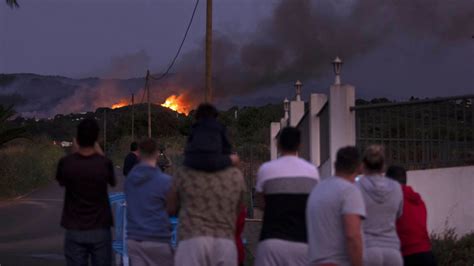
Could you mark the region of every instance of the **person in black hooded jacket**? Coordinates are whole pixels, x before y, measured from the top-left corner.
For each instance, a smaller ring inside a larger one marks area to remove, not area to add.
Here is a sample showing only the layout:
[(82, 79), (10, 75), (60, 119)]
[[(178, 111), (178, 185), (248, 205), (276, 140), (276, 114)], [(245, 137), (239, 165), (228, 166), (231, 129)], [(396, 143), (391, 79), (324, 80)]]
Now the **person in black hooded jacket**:
[(239, 159), (237, 155), (232, 154), (232, 146), (228, 138), (226, 128), (224, 125), (217, 121), (218, 111), (212, 104), (204, 103), (199, 106), (196, 112), (196, 123), (192, 126), (192, 130), (187, 142), (185, 150), (184, 166), (197, 170), (209, 172), (215, 172), (237, 164), (238, 164)]

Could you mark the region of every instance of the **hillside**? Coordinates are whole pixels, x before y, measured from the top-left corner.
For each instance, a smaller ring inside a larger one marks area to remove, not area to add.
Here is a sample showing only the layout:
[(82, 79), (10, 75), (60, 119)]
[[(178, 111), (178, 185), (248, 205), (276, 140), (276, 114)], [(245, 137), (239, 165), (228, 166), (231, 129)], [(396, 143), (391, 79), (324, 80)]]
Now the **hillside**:
[[(59, 76), (46, 76), (34, 74), (0, 74), (0, 104), (9, 105), (15, 105), (16, 110), (24, 116), (31, 117), (52, 117), (57, 114), (65, 114), (82, 112), (86, 111), (93, 112), (99, 107), (110, 106), (124, 99), (129, 100), (132, 92), (137, 94), (137, 102), (140, 102), (142, 95), (140, 91), (144, 84), (144, 77), (125, 79), (108, 79), (92, 78), (76, 79)], [(157, 91), (153, 98), (160, 102), (169, 95), (161, 94)]]

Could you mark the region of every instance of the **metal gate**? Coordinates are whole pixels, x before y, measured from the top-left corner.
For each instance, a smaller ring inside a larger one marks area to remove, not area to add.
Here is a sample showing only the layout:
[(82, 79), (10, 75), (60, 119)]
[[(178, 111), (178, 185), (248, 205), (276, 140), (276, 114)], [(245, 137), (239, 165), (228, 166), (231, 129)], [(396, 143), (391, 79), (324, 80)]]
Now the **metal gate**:
[(352, 110), (356, 111), (356, 139), (357, 145), (361, 150), (370, 144), (381, 144), (385, 146), (389, 163), (401, 165), (411, 170), (469, 165), (474, 164), (474, 94), (465, 96), (441, 98), (394, 103), (356, 105)]

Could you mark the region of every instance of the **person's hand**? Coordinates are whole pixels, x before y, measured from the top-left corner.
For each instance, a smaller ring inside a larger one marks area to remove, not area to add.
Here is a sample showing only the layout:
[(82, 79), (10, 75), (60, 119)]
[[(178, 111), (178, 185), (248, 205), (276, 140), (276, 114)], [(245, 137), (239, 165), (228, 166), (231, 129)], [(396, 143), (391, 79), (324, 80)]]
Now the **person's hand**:
[(230, 159), (231, 161), (233, 166), (238, 166), (240, 163), (240, 157), (236, 154), (232, 154), (230, 155)]
[(103, 151), (98, 142), (95, 142), (94, 147), (95, 152), (100, 155), (105, 156), (105, 155)]
[(73, 142), (71, 152), (73, 153), (78, 152), (79, 148), (79, 144), (78, 146), (76, 138), (73, 138)]

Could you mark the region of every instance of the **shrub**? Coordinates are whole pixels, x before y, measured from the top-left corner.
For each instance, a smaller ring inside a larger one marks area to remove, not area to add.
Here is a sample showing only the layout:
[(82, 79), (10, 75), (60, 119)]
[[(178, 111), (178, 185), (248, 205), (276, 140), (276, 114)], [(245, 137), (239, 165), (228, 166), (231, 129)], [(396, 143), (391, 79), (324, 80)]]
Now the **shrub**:
[(46, 183), (54, 178), (57, 162), (64, 153), (62, 149), (46, 139), (37, 139), (32, 141), (23, 141), (8, 145), (0, 150), (0, 198), (13, 197), (26, 193)]
[(433, 252), (437, 260), (439, 266), (455, 266), (474, 265), (474, 232), (465, 235), (459, 238), (458, 236), (453, 228), (447, 228), (443, 233), (439, 234), (432, 234), (431, 238), (432, 240)]

